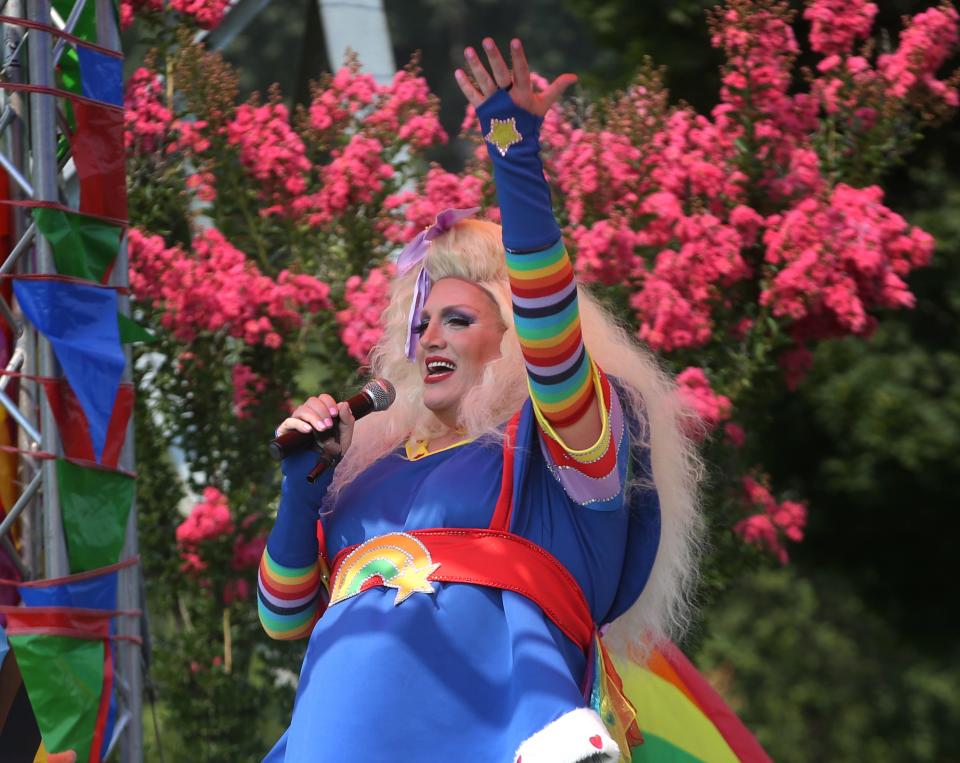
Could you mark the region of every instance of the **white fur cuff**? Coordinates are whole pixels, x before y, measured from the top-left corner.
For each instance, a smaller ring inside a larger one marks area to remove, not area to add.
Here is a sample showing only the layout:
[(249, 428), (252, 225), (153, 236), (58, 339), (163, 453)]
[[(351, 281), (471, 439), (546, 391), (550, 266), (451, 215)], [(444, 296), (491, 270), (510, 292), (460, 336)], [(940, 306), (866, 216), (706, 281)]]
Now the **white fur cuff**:
[(597, 759), (609, 763), (614, 763), (620, 759), (620, 752), (618, 746), (610, 736), (598, 714), (590, 708), (577, 708), (555, 720), (522, 743), (517, 751), (514, 763), (575, 763), (595, 755), (602, 755)]

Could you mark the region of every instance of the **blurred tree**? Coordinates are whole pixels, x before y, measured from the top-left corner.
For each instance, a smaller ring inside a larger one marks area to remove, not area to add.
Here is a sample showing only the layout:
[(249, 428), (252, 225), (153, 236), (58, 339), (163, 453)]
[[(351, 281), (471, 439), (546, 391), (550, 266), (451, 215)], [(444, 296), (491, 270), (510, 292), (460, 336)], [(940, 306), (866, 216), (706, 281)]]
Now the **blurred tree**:
[(759, 571), (741, 579), (707, 616), (698, 664), (721, 690), (777, 763), (925, 761), (957, 760), (960, 750), (957, 735), (949, 732), (960, 725), (960, 671), (955, 664), (946, 670), (907, 642), (864, 605), (858, 595), (834, 576), (817, 576), (809, 580), (788, 569)]
[(960, 203), (960, 178), (946, 157), (960, 149), (960, 131), (953, 129), (931, 139), (936, 145), (920, 150), (917, 162), (900, 173), (896, 183), (898, 206), (938, 239), (937, 251), (932, 266), (915, 274), (910, 281), (917, 295), (916, 311), (886, 318), (871, 341), (857, 345), (844, 341), (822, 346), (816, 354), (813, 374), (802, 385), (799, 395), (775, 400), (763, 439), (769, 447), (766, 463), (780, 484), (794, 483), (811, 501), (809, 536), (798, 556), (802, 566), (820, 569), (826, 566), (856, 582), (879, 610), (904, 633), (939, 651), (952, 648), (958, 619), (956, 608), (942, 607), (950, 595), (943, 572), (954, 563), (954, 540), (960, 531), (955, 480), (960, 470), (960, 341), (955, 328), (960, 324), (960, 222), (954, 212)]

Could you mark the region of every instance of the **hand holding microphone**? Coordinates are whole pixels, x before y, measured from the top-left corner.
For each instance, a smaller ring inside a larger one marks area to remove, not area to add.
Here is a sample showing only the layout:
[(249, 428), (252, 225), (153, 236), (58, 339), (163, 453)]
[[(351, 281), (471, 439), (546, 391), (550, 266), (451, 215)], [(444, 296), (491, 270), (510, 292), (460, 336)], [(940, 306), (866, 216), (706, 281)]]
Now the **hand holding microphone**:
[[(311, 397), (295, 409), (290, 417), (283, 421), (277, 431), (277, 437), (268, 445), (271, 454), (277, 461), (297, 451), (322, 446), (327, 455), (343, 455), (350, 446), (355, 420), (372, 412), (386, 410), (394, 401), (396, 393), (392, 384), (384, 379), (376, 379), (367, 383), (361, 391), (346, 401), (337, 402), (331, 395), (323, 394)], [(339, 449), (335, 444), (339, 441)]]

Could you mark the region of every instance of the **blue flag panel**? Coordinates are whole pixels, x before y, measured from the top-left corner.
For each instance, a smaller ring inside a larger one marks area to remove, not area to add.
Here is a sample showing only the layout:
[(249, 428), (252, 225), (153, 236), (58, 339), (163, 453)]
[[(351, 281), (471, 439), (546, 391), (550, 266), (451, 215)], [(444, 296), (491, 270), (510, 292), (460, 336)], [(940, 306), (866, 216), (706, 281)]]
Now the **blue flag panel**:
[(114, 289), (62, 281), (15, 279), (13, 285), (16, 296), (25, 315), (50, 342), (67, 379), (87, 417), (96, 460), (100, 461), (106, 440), (106, 436), (125, 362), (120, 342), (117, 318), (117, 298)]
[(123, 107), (123, 80), (122, 71), (123, 63), (122, 59), (105, 55), (97, 51), (78, 46), (77, 51), (79, 60), (81, 79), (81, 93), (88, 98)]

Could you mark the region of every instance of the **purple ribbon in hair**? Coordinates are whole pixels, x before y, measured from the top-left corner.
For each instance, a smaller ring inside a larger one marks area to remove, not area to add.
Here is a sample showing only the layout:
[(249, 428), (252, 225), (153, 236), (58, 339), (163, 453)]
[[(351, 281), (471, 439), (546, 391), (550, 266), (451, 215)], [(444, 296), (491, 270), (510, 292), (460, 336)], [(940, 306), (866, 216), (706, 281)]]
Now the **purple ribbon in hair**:
[[(436, 238), (450, 230), (453, 226), (479, 211), (480, 206), (464, 209), (445, 209), (437, 215), (434, 224), (421, 232), (404, 247), (397, 260), (398, 276), (402, 276), (425, 259), (430, 243)], [(411, 361), (415, 359), (417, 338), (414, 329), (420, 320), (420, 313), (430, 292), (430, 279), (425, 263), (419, 272), (414, 289), (409, 312), (406, 342), (406, 355)]]

